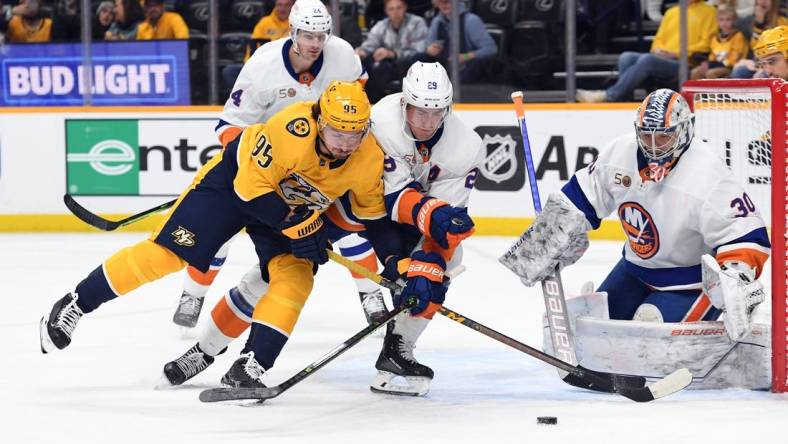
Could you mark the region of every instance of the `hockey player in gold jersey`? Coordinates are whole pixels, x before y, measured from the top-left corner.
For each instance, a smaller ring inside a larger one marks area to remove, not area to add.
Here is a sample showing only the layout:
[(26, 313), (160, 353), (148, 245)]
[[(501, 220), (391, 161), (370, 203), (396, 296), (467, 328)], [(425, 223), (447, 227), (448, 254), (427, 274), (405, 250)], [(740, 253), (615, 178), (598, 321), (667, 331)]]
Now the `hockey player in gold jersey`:
[(779, 26), (763, 32), (757, 44), (753, 47), (753, 51), (769, 77), (774, 77), (788, 80), (788, 26)]
[(253, 241), (267, 287), (264, 295), (253, 308), (251, 334), (241, 357), (233, 365), (222, 381), (235, 386), (257, 386), (263, 371), (271, 367), (292, 330), (311, 289), (316, 266), (327, 261), (328, 236), (321, 215), (339, 196), (349, 194), (353, 215), (373, 226), (387, 224), (383, 193), (383, 153), (369, 130), (370, 105), (360, 83), (334, 81), (316, 102), (303, 102), (292, 105), (274, 116), (266, 123), (249, 126), (219, 154), (203, 167), (150, 238), (119, 251), (94, 270), (69, 293), (58, 301), (40, 323), (41, 350), (45, 353), (69, 346), (78, 320), (104, 303), (191, 264), (201, 270), (207, 270), (215, 250), (244, 227)]

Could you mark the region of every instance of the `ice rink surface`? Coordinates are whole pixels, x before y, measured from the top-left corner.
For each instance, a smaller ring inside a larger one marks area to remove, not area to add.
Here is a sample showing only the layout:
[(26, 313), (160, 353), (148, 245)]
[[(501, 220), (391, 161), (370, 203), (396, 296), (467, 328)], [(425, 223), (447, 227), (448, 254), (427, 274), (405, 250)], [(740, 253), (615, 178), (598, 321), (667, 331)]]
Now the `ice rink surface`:
[[(0, 235), (0, 290), (6, 309), (0, 312), (0, 423), (3, 443), (157, 443), (180, 444), (211, 443), (435, 443), (439, 442), (528, 443), (788, 443), (788, 395), (740, 390), (688, 391), (646, 404), (638, 404), (620, 396), (588, 392), (563, 384), (552, 367), (438, 315), (419, 341), (416, 356), (436, 371), (430, 394), (423, 398), (392, 397), (370, 393), (368, 385), (375, 375), (374, 364), (382, 339), (378, 336), (371, 337), (279, 397), (262, 404), (246, 401), (203, 405), (196, 397), (202, 389), (216, 386), (243, 346), (239, 339), (203, 373), (176, 390), (155, 390), (164, 363), (177, 357), (196, 341), (182, 336), (170, 319), (181, 290), (183, 274), (175, 274), (109, 303), (80, 320), (72, 345), (63, 352), (43, 356), (38, 345), (38, 320), (52, 305), (113, 251), (144, 238), (144, 234), (98, 234), (64, 235)], [(446, 306), (531, 345), (541, 346), (541, 315), (544, 309), (540, 289), (527, 289), (495, 259), (514, 239), (477, 236), (464, 242), (467, 271), (456, 279), (447, 297)], [(317, 273), (315, 288), (296, 329), (276, 365), (266, 376), (268, 385), (279, 384), (365, 326), (355, 287), (344, 268), (330, 262)], [(581, 261), (562, 274), (567, 293), (577, 292), (585, 280), (601, 281), (620, 255), (620, 243), (596, 241)], [(203, 310), (203, 320), (221, 293), (229, 289), (256, 260), (246, 237), (236, 241)], [(558, 416), (557, 426), (536, 425), (536, 416)]]

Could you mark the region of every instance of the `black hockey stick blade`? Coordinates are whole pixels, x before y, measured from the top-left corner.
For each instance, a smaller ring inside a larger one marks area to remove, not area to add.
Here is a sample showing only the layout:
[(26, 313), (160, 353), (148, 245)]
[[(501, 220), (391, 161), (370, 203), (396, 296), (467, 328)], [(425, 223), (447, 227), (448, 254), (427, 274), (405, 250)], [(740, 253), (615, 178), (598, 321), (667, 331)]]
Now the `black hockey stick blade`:
[(113, 231), (123, 226), (133, 223), (150, 215), (164, 210), (174, 205), (176, 200), (166, 202), (158, 206), (130, 216), (126, 218), (116, 221), (109, 220), (95, 214), (83, 207), (73, 199), (71, 195), (66, 194), (63, 198), (65, 206), (78, 218), (87, 224), (104, 231)]
[(261, 388), (213, 388), (202, 391), (199, 396), (201, 402), (214, 402), (236, 400), (267, 400), (278, 396), (282, 393), (303, 380), (354, 346), (362, 340), (395, 318), (398, 314), (414, 305), (416, 301), (411, 298), (408, 303), (390, 312), (381, 320), (366, 327), (336, 347), (292, 377), (276, 386)]
[(564, 382), (575, 387), (602, 392), (615, 393), (621, 389), (635, 389), (645, 387), (647, 382), (646, 378), (641, 376), (615, 374), (590, 370), (578, 365), (578, 369), (582, 369), (584, 374), (592, 373), (597, 377), (592, 380), (588, 378), (580, 377), (572, 373), (568, 373), (563, 379)]

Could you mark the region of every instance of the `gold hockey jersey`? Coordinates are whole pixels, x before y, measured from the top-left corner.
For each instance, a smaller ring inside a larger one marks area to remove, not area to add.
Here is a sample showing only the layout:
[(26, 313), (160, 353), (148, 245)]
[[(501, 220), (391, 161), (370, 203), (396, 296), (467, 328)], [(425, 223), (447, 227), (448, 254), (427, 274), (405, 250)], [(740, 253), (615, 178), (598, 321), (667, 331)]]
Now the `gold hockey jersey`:
[(353, 213), (357, 218), (370, 220), (384, 217), (386, 213), (383, 190), (383, 152), (372, 134), (368, 135), (357, 150), (345, 160), (334, 160), (320, 153), (317, 147), (318, 139), (317, 123), (312, 114), (312, 102), (300, 102), (287, 107), (264, 123), (249, 126), (242, 133), (236, 153), (238, 170), (233, 182), (235, 193), (244, 201), (249, 201), (273, 191), (285, 200), (291, 208), (301, 205), (323, 212), (337, 199), (348, 191)]

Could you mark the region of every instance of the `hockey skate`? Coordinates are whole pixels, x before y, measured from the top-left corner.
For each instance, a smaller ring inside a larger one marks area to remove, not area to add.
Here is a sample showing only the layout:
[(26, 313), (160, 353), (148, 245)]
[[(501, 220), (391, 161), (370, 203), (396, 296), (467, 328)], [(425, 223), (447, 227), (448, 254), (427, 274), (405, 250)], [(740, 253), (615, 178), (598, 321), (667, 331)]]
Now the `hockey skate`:
[[(429, 386), (434, 374), (432, 369), (418, 362), (413, 355), (414, 344), (403, 339), (401, 335), (392, 333), (392, 324), (389, 324), (382, 349), (375, 366), (378, 371), (376, 378), (370, 387), (372, 392), (406, 396), (425, 396), (429, 390)], [(397, 383), (401, 380), (405, 380), (405, 384)]]
[(379, 288), (370, 292), (360, 292), (359, 295), (367, 322), (371, 325), (374, 323), (380, 322), (388, 313), (384, 300), (384, 297), (382, 292)]
[(173, 318), (174, 323), (180, 326), (188, 328), (192, 328), (196, 326), (204, 301), (204, 297), (198, 297), (192, 295), (186, 291), (184, 291), (181, 296), (179, 303)]
[(44, 315), (41, 319), (40, 324), (40, 344), (42, 353), (48, 353), (57, 349), (63, 349), (69, 345), (71, 341), (73, 333), (79, 320), (84, 315), (83, 311), (75, 304), (79, 296), (75, 293), (69, 293), (55, 303), (48, 316)]
[(264, 388), (267, 386), (261, 382), (266, 370), (255, 360), (253, 351), (240, 356), (233, 364), (226, 374), (222, 377), (221, 382), (224, 385), (233, 388)]
[[(199, 347), (199, 342), (178, 358), (165, 364), (163, 371), (164, 377), (167, 383), (172, 386), (180, 385), (203, 371), (214, 362), (215, 357), (207, 354)], [(225, 347), (219, 354), (223, 353), (226, 349)], [(160, 386), (166, 386), (166, 384), (160, 384)]]

